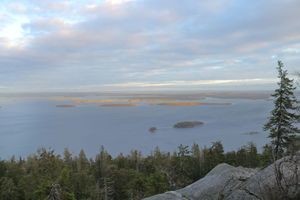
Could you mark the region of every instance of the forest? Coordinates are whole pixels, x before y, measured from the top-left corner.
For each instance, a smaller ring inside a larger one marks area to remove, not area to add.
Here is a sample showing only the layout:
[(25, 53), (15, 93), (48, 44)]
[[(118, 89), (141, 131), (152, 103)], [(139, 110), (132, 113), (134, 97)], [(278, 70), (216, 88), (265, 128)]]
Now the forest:
[(241, 166), (254, 168), (259, 167), (263, 167), (271, 163), (271, 150), (270, 146), (266, 145), (262, 153), (258, 153), (256, 146), (251, 143), (242, 147), (238, 150), (224, 153), (222, 142), (215, 142), (209, 147), (200, 148), (196, 143), (189, 147), (181, 144), (175, 152), (162, 152), (157, 146), (149, 156), (143, 156), (139, 151), (134, 150), (128, 155), (121, 154), (114, 158), (102, 147), (94, 158), (88, 159), (83, 149), (78, 155), (72, 155), (68, 149), (65, 150), (63, 155), (56, 154), (52, 149), (40, 149), (35, 153), (29, 156), (25, 159), (12, 157), (10, 160), (4, 160), (0, 161), (0, 200), (12, 200), (47, 199), (52, 190), (59, 191), (62, 200), (87, 199), (101, 200), (116, 199), (134, 199), (138, 200), (148, 196), (183, 187), (201, 178), (217, 165), (224, 162), (234, 166)]

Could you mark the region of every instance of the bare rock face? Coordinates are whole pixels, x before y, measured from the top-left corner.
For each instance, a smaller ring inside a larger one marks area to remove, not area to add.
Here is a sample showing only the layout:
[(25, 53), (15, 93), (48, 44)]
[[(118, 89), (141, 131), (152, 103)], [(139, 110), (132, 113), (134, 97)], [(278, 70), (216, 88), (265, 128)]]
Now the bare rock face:
[(194, 183), (186, 187), (175, 192), (168, 192), (164, 194), (158, 195), (144, 199), (147, 200), (155, 200), (176, 199), (180, 200), (191, 199), (195, 200), (198, 199), (204, 200), (207, 199), (218, 199), (223, 196), (230, 194), (232, 190), (236, 189), (239, 185), (247, 179), (255, 174), (258, 170), (249, 169), (238, 167), (234, 167), (227, 164), (220, 164), (208, 173), (205, 177)]
[(241, 183), (250, 177), (255, 174), (256, 170), (254, 170), (238, 167), (238, 168), (231, 166), (227, 164), (220, 164), (208, 173), (205, 177), (194, 183), (178, 191), (180, 193), (186, 196), (190, 199), (217, 199), (220, 197), (225, 196), (233, 190), (237, 188)]
[(187, 200), (187, 198), (184, 198), (182, 194), (179, 193), (174, 191), (169, 191), (171, 192), (167, 192), (163, 194), (155, 195), (155, 196), (144, 199), (145, 200), (184, 200), (182, 199)]
[[(300, 155), (293, 157), (286, 157), (279, 160), (273, 164), (262, 170), (239, 167), (234, 167), (227, 164), (221, 164), (217, 166), (212, 170), (203, 178), (196, 182), (184, 188), (179, 190), (158, 195), (144, 199), (145, 200), (214, 200), (218, 200), (222, 199), (229, 200), (236, 200), (240, 199), (249, 200), (272, 199), (292, 198), (297, 199), (300, 195)], [(287, 195), (284, 198), (281, 194)]]
[(300, 199), (300, 154), (293, 157), (285, 157), (277, 161), (271, 165), (260, 171), (253, 176), (249, 178), (246, 182), (242, 184), (235, 190), (231, 194), (226, 197), (226, 199), (231, 200), (239, 199), (243, 196), (243, 199)]

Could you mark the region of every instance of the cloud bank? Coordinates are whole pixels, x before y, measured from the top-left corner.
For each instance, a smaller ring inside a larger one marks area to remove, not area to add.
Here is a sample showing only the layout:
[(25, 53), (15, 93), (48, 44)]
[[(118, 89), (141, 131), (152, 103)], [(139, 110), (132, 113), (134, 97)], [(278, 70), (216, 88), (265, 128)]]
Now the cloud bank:
[(239, 85), (242, 81), (244, 85), (256, 85), (256, 88), (265, 88), (270, 86), (276, 76), (276, 60), (281, 59), (287, 64), (287, 69), (293, 72), (300, 69), (300, 32), (299, 13), (300, 2), (296, 0), (247, 1), (229, 0), (211, 1), (181, 0), (91, 0), (85, 1), (27, 0), (25, 1), (3, 1), (0, 5), (0, 87), (2, 91), (51, 91), (56, 90), (93, 89), (95, 85), (99, 88), (145, 88), (154, 87), (158, 88), (169, 86), (180, 88), (192, 85), (200, 89), (206, 89), (207, 85), (217, 88), (223, 85)]

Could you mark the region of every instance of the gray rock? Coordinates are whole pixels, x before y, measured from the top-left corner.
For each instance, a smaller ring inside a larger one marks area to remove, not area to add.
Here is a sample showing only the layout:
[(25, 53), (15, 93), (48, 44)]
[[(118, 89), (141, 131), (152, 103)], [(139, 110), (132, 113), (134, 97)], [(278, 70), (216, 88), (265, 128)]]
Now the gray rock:
[(163, 194), (156, 195), (152, 197), (147, 198), (144, 200), (163, 200), (161, 199), (166, 200), (185, 200), (187, 199), (183, 197), (182, 194), (179, 193), (174, 191), (169, 191), (171, 192), (167, 192)]
[(240, 185), (244, 181), (256, 173), (256, 170), (249, 169), (238, 167), (234, 167), (227, 164), (220, 164), (208, 173), (205, 177), (194, 183), (178, 191), (180, 193), (186, 196), (190, 199), (201, 199), (206, 200), (213, 199), (217, 199), (221, 198), (229, 193)]
[[(300, 173), (300, 156), (299, 154), (294, 157), (286, 157), (281, 159), (277, 161), (273, 164), (260, 171), (253, 176), (249, 178), (246, 182), (242, 184), (235, 190), (229, 195), (228, 195), (226, 199), (231, 200), (239, 199), (241, 196), (244, 199), (273, 199), (276, 197), (280, 196), (280, 189), (276, 181), (275, 170), (275, 166), (282, 173), (281, 175), (282, 179), (280, 184), (284, 193), (290, 198), (295, 198), (300, 196), (300, 181), (300, 177), (296, 177), (295, 175)], [(247, 198), (244, 197), (247, 196)]]
[(167, 199), (186, 200), (184, 199), (195, 200), (199, 199), (203, 200), (218, 199), (226, 195), (226, 194), (230, 194), (232, 190), (236, 189), (239, 185), (247, 179), (255, 174), (258, 170), (244, 168), (240, 167), (234, 167), (224, 163), (217, 166), (212, 170), (203, 178), (196, 182), (186, 187), (175, 192), (168, 192), (164, 194), (157, 195), (144, 200), (163, 200)]
[(291, 198), (295, 198), (300, 196), (300, 188), (295, 186), (300, 186), (300, 178), (296, 179), (295, 174), (295, 169), (299, 175), (300, 173), (300, 154), (292, 158), (286, 157), (277, 161), (273, 164), (262, 170), (239, 167), (234, 167), (227, 164), (221, 164), (217, 166), (212, 170), (203, 178), (196, 182), (182, 189), (175, 191), (157, 195), (144, 199), (147, 200), (198, 200), (218, 200), (222, 199), (227, 200), (235, 200), (242, 199), (247, 200), (270, 199), (278, 198), (279, 193), (279, 189), (276, 183), (275, 167), (280, 167), (280, 171), (282, 172), (282, 187), (287, 195)]

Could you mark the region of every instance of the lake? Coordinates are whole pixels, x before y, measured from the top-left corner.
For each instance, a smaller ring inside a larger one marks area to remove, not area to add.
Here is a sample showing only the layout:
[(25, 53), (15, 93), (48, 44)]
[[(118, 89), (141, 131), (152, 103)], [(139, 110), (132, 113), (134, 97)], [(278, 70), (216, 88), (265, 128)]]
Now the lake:
[[(26, 156), (34, 152), (41, 147), (51, 148), (61, 154), (66, 147), (76, 154), (83, 148), (88, 156), (96, 155), (102, 144), (114, 157), (121, 152), (126, 154), (135, 149), (141, 150), (143, 154), (149, 153), (157, 146), (164, 151), (174, 151), (179, 144), (190, 145), (197, 142), (201, 147), (208, 146), (215, 141), (222, 141), (225, 151), (235, 150), (249, 142), (254, 142), (260, 150), (262, 146), (268, 142), (267, 134), (263, 132), (262, 128), (273, 106), (272, 101), (262, 98), (255, 99), (243, 98), (228, 98), (215, 97), (195, 98), (191, 101), (215, 103), (211, 105), (189, 106), (169, 106), (140, 101), (137, 106), (98, 106), (102, 103), (93, 102), (89, 103), (76, 103), (74, 107), (57, 107), (57, 105), (70, 103), (69, 99), (55, 100), (46, 97), (13, 97), (1, 96), (0, 113), (0, 157), (4, 159), (13, 156)], [(198, 120), (206, 123), (201, 126), (188, 129), (176, 129), (172, 126), (179, 121), (190, 121)], [(149, 132), (149, 127), (157, 127), (158, 130), (154, 133)], [(111, 97), (97, 95), (98, 99)], [(94, 97), (84, 96), (85, 99)]]

